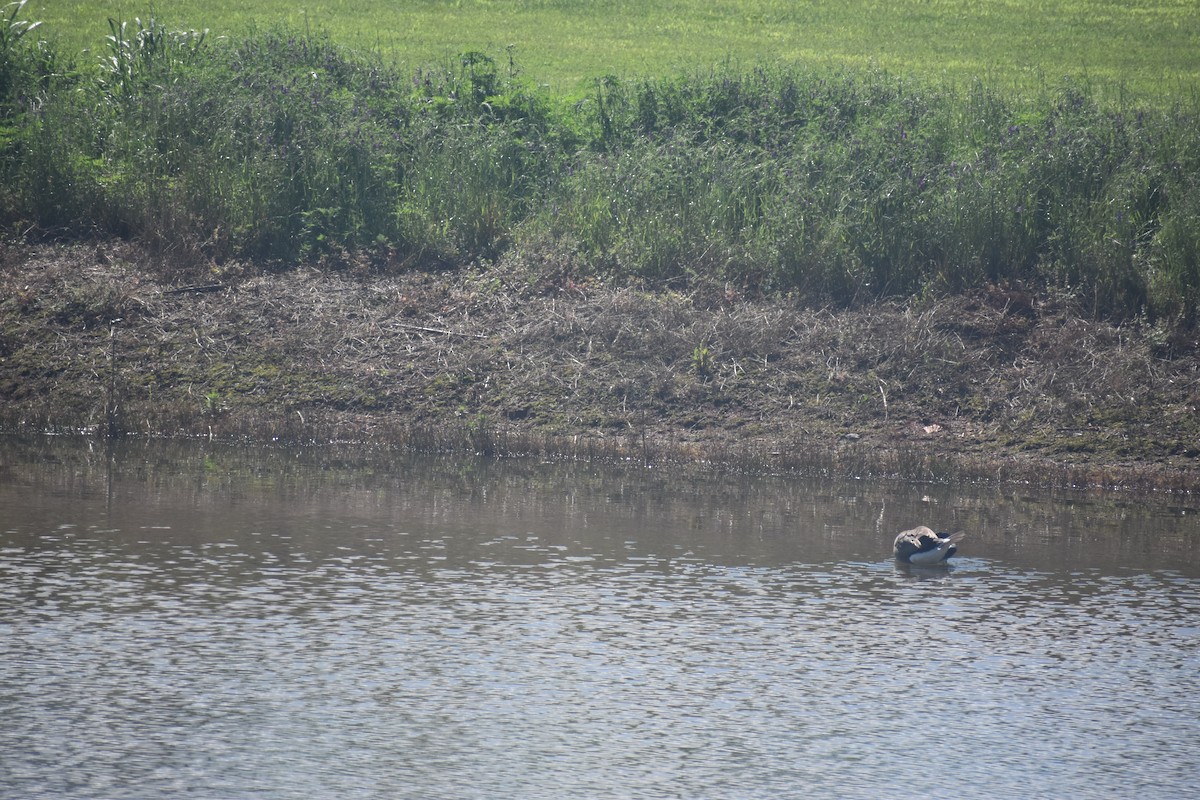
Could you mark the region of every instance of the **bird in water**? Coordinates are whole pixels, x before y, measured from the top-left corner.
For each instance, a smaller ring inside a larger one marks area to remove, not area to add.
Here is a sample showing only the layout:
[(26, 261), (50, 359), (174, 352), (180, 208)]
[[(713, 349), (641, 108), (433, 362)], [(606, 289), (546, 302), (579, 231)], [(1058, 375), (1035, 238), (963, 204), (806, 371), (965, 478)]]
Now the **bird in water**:
[(894, 544), (894, 555), (897, 560), (919, 565), (941, 564), (957, 552), (957, 544), (966, 536), (965, 532), (945, 533), (936, 532), (925, 526), (920, 526), (901, 532), (896, 538)]

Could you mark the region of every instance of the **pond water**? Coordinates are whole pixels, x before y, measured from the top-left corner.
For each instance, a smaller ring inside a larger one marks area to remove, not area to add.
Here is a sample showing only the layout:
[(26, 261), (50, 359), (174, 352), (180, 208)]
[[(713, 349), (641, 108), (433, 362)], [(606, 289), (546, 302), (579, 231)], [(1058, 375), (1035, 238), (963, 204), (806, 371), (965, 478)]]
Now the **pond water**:
[[(0, 798), (794, 798), (1200, 797), (1200, 510), (1197, 503), (985, 489), (670, 474), (585, 465), (385, 457), (341, 449), (240, 449), (209, 444), (125, 443), (109, 455), (96, 443), (0, 439)], [(970, 532), (950, 569), (904, 569), (889, 558), (895, 531), (918, 523)]]

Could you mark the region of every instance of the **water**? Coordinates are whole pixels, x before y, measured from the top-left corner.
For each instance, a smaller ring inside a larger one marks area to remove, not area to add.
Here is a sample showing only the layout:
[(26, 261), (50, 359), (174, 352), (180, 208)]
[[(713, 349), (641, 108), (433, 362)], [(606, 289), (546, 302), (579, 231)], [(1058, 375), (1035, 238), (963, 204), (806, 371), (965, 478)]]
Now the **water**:
[[(113, 457), (74, 443), (0, 441), (0, 798), (812, 798), (1183, 797), (1200, 795), (1200, 530), (1196, 505), (960, 489), (717, 477), (689, 478), (570, 465), (381, 459), (345, 451), (239, 450), (208, 445), (130, 444)], [(888, 557), (894, 531), (917, 521), (971, 532), (950, 570), (898, 568)]]

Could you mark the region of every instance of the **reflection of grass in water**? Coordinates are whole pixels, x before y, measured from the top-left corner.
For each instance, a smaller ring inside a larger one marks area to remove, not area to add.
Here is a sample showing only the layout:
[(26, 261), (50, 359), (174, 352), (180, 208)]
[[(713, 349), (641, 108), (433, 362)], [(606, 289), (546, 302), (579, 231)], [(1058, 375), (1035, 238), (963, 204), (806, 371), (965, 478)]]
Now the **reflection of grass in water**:
[[(1194, 545), (1194, 498), (1097, 492), (1050, 493), (1031, 487), (946, 486), (863, 480), (840, 483), (841, 472), (828, 473), (819, 483), (785, 476), (718, 471), (684, 461), (668, 469), (644, 470), (636, 459), (606, 466), (586, 459), (605, 456), (602, 444), (572, 460), (474, 458), (467, 450), (431, 455), (344, 443), (314, 447), (248, 446), (201, 440), (124, 439), (105, 448), (71, 437), (2, 437), (0, 450), (11, 484), (75, 496), (82, 486), (102, 486), (111, 470), (123, 502), (180, 500), (187, 509), (228, 508), (232, 496), (238, 508), (275, 503), (319, 506), (327, 515), (387, 513), (419, 499), (451, 513), (502, 513), (524, 518), (560, 519), (566, 507), (574, 517), (624, 516), (643, 525), (648, 513), (656, 520), (689, 520), (687, 537), (714, 536), (714, 546), (735, 542), (741, 554), (766, 557), (816, 525), (840, 532), (839, 540), (877, 543), (872, 560), (891, 569), (890, 538), (912, 520), (937, 520), (941, 526), (969, 531), (963, 551), (956, 557), (960, 569), (970, 569), (969, 560), (992, 555), (1040, 566), (1104, 562), (1125, 567), (1154, 562), (1194, 574), (1198, 564)], [(323, 530), (305, 543), (340, 556), (339, 541)], [(1079, 535), (1068, 539), (1052, 535), (1056, 531), (1076, 531)], [(610, 541), (619, 552), (624, 548), (624, 536)]]
[[(1002, 85), (1038, 85), (1044, 75), (1056, 82), (1064, 74), (1085, 75), (1100, 83), (1125, 82), (1133, 92), (1160, 95), (1197, 82), (1200, 66), (1194, 55), (1200, 44), (1200, 21), (1191, 0), (1134, 4), (1125, 0), (983, 3), (948, 0), (847, 1), (838, 3), (800, 3), (789, 0), (675, 0), (671, 2), (565, 2), (561, 0), (398, 4), (390, 0), (358, 0), (351, 13), (332, 4), (269, 0), (246, 2), (178, 0), (166, 12), (178, 27), (209, 28), (216, 34), (243, 36), (249, 27), (282, 24), (300, 30), (323, 31), (354, 47), (374, 50), (411, 68), (465, 50), (512, 47), (533, 81), (570, 93), (597, 76), (664, 74), (685, 67), (703, 67), (729, 59), (743, 64), (780, 59), (835, 65), (876, 64), (887, 69), (961, 81), (988, 74)], [(102, 49), (109, 16), (151, 16), (149, 9), (113, 0), (43, 0), (27, 8), (26, 16), (47, 22), (39, 34), (58, 37), (67, 50)]]

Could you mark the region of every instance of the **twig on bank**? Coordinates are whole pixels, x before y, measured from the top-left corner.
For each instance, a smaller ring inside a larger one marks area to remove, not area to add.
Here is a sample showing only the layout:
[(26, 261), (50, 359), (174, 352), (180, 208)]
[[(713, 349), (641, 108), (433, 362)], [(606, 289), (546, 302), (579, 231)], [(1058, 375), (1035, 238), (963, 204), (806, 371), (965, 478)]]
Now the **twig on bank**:
[(162, 290), (162, 295), (170, 295), (188, 293), (201, 293), (219, 291), (228, 287), (224, 284), (216, 284), (194, 285)]
[(394, 322), (395, 326), (407, 329), (452, 336), (456, 336), (481, 339), (488, 338), (483, 334), (459, 332), (430, 327), (404, 323)]

